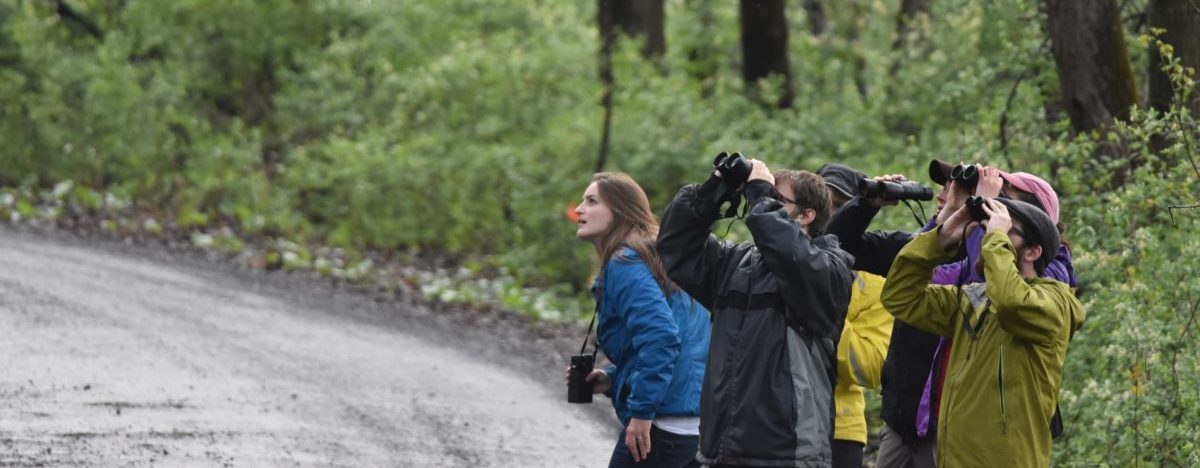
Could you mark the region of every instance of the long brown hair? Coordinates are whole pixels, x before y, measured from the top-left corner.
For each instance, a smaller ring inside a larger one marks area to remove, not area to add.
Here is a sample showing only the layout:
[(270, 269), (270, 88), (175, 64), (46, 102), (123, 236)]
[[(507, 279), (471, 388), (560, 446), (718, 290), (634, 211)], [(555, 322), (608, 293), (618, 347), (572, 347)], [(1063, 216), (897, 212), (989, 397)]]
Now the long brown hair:
[(628, 175), (620, 172), (601, 172), (593, 175), (592, 182), (596, 183), (600, 199), (613, 213), (612, 223), (609, 230), (595, 246), (600, 259), (601, 271), (609, 260), (620, 256), (624, 247), (629, 247), (635, 251), (654, 276), (665, 296), (677, 289), (669, 279), (655, 246), (659, 228), (658, 222), (650, 207), (648, 198), (642, 188)]

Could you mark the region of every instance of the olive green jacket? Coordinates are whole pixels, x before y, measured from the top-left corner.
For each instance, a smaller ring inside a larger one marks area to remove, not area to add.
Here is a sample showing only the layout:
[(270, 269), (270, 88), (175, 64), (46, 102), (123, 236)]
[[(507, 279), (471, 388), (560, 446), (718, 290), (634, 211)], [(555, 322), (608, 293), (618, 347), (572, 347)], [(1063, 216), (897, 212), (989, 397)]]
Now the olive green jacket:
[(1014, 249), (1006, 233), (986, 232), (980, 254), (986, 282), (961, 287), (928, 285), (935, 266), (950, 261), (953, 255), (939, 247), (936, 230), (919, 235), (902, 250), (892, 266), (882, 293), (883, 304), (896, 318), (924, 330), (954, 339), (942, 395), (937, 436), (937, 466), (945, 468), (968, 467), (1044, 467), (1049, 466), (1051, 442), (1049, 423), (1055, 409), (1069, 340), (1085, 319), (1084, 309), (1066, 284), (1045, 278), (1022, 279), (1016, 266)]

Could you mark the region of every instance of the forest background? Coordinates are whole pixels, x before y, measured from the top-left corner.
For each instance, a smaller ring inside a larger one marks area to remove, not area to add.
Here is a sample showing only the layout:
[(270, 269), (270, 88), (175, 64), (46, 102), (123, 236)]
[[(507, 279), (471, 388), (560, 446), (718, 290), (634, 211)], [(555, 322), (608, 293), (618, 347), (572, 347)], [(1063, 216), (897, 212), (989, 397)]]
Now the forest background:
[[(37, 222), (217, 249), (257, 267), (313, 270), (343, 280), (417, 290), (431, 300), (520, 311), (540, 320), (579, 320), (591, 311), (587, 292), (594, 269), (591, 247), (576, 240), (566, 213), (597, 169), (625, 171), (641, 182), (659, 213), (681, 184), (702, 180), (719, 151), (740, 151), (780, 168), (815, 169), (824, 162), (844, 162), (872, 174), (901, 173), (926, 184), (929, 159), (985, 163), (1045, 175), (1059, 192), (1089, 320), (1071, 345), (1061, 398), (1067, 431), (1053, 446), (1056, 466), (1200, 466), (1200, 367), (1195, 320), (1200, 303), (1199, 169), (1196, 160), (1200, 103), (1193, 69), (1200, 66), (1200, 0), (740, 0), (600, 0), (592, 2), (509, 0), (372, 1), (368, 0), (0, 0), (0, 215), (12, 222)], [(915, 230), (913, 216), (902, 207), (889, 209), (875, 227)], [(740, 223), (719, 223), (730, 241), (748, 238)]]

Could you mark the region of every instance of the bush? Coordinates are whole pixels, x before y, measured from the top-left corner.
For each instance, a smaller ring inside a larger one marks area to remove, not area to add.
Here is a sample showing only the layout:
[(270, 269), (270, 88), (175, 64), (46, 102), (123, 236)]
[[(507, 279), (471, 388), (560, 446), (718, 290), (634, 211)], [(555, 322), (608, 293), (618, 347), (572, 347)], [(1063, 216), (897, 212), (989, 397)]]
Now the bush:
[[(275, 246), (263, 262), (273, 265), (317, 264), (321, 245), (346, 253), (347, 267), (317, 266), (352, 277), (371, 266), (363, 252), (448, 255), (465, 266), (450, 277), (423, 283), (433, 296), (525, 307), (540, 317), (580, 317), (594, 266), (590, 246), (577, 241), (563, 211), (581, 195), (595, 163), (603, 111), (595, 63), (598, 41), (593, 3), (460, 0), (433, 2), (346, 2), (335, 0), (227, 2), (69, 1), (98, 30), (56, 14), (50, 2), (0, 3), (0, 180), (0, 214), (13, 219), (39, 217), (37, 193), (59, 193), (47, 206), (101, 212), (125, 204), (163, 216), (142, 228), (192, 230), (196, 241), (233, 252), (246, 244), (234, 234)], [(838, 160), (872, 173), (903, 173), (923, 182), (929, 158), (986, 162), (1048, 175), (1059, 189), (1089, 319), (1069, 351), (1062, 402), (1069, 432), (1055, 447), (1055, 463), (1070, 465), (1197, 465), (1200, 403), (1195, 321), (1200, 289), (1196, 271), (1198, 210), (1168, 208), (1198, 202), (1197, 122), (1185, 107), (1165, 113), (1141, 112), (1106, 136), (1066, 137), (1065, 116), (1045, 113), (1058, 87), (1036, 0), (947, 0), (912, 25), (909, 48), (892, 48), (895, 2), (826, 2), (833, 30), (818, 38), (808, 35), (800, 9), (789, 9), (796, 104), (789, 111), (765, 107), (779, 82), (761, 83), (749, 94), (741, 80), (735, 4), (668, 2), (668, 53), (653, 62), (640, 58), (637, 43), (621, 40), (614, 56), (616, 106), (607, 169), (632, 173), (660, 212), (682, 184), (702, 180), (714, 153), (735, 150), (763, 159), (772, 167), (814, 168)], [(1097, 139), (1115, 138), (1137, 161), (1097, 159)], [(887, 210), (876, 227), (911, 229), (914, 222), (904, 209)], [(1176, 63), (1170, 64), (1183, 103), (1192, 77)], [(1130, 55), (1142, 63), (1153, 40), (1130, 44)], [(744, 227), (734, 221), (728, 239), (746, 239)], [(105, 229), (128, 229), (127, 223), (108, 221)]]

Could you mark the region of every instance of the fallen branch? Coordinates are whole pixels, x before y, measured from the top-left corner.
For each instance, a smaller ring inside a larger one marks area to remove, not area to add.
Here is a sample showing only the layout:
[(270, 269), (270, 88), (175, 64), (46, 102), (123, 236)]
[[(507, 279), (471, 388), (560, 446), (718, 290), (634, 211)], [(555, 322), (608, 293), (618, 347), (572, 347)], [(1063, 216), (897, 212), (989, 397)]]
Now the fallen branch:
[[(1008, 120), (1008, 115), (1020, 84), (1031, 75), (1030, 69), (1026, 68), (1013, 84), (1008, 95), (1006, 102), (998, 123), (1001, 148), (1003, 154), (1010, 167), (1014, 166), (1008, 154), (1008, 142), (1006, 128)], [(1042, 55), (1049, 44), (1050, 38), (1046, 37), (1034, 55)]]
[(1169, 216), (1171, 217), (1172, 224), (1175, 224), (1175, 220), (1173, 214), (1173, 210), (1178, 209), (1191, 209), (1200, 208), (1200, 203), (1189, 205), (1171, 205), (1167, 207)]

